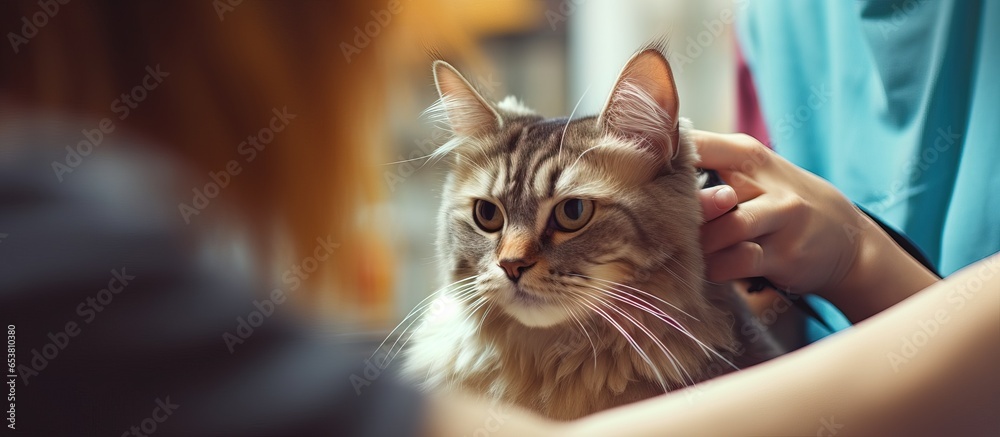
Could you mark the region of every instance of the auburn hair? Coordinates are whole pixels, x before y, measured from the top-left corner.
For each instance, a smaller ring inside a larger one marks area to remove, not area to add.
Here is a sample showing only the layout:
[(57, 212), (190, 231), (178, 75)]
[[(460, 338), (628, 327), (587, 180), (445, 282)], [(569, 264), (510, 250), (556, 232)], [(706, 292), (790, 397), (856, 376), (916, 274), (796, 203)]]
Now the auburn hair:
[[(341, 244), (307, 281), (302, 293), (333, 298), (341, 306), (387, 312), (393, 268), (386, 244), (370, 221), (358, 220), (357, 213), (385, 198), (379, 163), (385, 162), (379, 136), (383, 102), (382, 69), (377, 51), (371, 48), (347, 59), (339, 43), (354, 39), (354, 26), (371, 21), (370, 11), (380, 5), (373, 1), (329, 2), (181, 2), (131, 2), (97, 1), (65, 3), (44, 0), (0, 3), (0, 24), (12, 46), (0, 51), (0, 95), (9, 106), (99, 119), (112, 116), (111, 103), (142, 81), (148, 67), (159, 68), (170, 75), (116, 127), (142, 136), (173, 155), (208, 182), (208, 172), (223, 170), (228, 161), (239, 158), (237, 145), (269, 124), (273, 107), (296, 115), (294, 120), (272, 140), (215, 201), (234, 207), (263, 259), (280, 270), (311, 253), (319, 236)], [(214, 204), (197, 219), (212, 218)], [(280, 244), (273, 238), (279, 228)]]

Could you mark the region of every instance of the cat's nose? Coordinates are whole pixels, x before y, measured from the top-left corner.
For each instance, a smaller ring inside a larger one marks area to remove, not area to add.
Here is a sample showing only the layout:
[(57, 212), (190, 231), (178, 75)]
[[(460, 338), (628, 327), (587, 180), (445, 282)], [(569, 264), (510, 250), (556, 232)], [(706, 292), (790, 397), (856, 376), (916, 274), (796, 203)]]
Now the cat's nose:
[(515, 258), (513, 259), (502, 259), (499, 261), (499, 265), (505, 272), (507, 277), (512, 281), (516, 283), (524, 272), (529, 269), (537, 263), (538, 260), (526, 258)]

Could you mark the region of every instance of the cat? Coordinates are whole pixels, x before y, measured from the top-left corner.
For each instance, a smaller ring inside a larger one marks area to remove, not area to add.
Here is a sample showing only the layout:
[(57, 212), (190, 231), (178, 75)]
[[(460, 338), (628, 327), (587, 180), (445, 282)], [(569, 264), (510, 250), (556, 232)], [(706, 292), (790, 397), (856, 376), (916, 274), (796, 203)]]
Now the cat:
[(677, 389), (774, 357), (782, 352), (765, 336), (750, 342), (740, 332), (755, 322), (732, 284), (707, 283), (698, 232), (703, 220), (697, 194), (700, 184), (695, 147), (689, 137), (690, 121), (678, 117), (679, 99), (663, 44), (652, 44), (637, 52), (624, 66), (600, 115), (581, 118), (544, 119), (510, 97), (498, 103), (488, 102), (453, 66), (438, 60), (432, 66), (440, 99), (433, 109), (454, 135), (430, 157), (450, 161), (439, 214), (438, 248), (448, 286), (428, 298), (404, 356), (403, 375), (428, 390), (463, 390), (527, 408), (553, 419), (568, 420)]

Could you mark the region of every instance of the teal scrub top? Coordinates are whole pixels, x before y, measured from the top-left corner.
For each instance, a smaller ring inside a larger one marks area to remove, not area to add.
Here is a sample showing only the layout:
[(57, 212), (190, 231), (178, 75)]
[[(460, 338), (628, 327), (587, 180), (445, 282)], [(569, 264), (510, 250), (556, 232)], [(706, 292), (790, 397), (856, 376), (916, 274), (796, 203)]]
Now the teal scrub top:
[(830, 181), (855, 202), (914, 241), (944, 276), (1000, 250), (1000, 0), (904, 0), (818, 1), (756, 0), (749, 2), (737, 25), (740, 46), (752, 75), (760, 105), (774, 148), (790, 161)]

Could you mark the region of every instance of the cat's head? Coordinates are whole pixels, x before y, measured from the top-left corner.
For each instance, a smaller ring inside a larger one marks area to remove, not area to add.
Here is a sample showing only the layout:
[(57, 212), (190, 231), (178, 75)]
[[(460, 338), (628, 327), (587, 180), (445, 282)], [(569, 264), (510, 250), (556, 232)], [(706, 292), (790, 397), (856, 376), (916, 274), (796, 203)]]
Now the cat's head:
[(432, 66), (441, 99), (435, 108), (455, 136), (434, 153), (449, 160), (451, 166), (444, 192), (440, 220), (439, 248), (450, 277), (469, 305), (491, 303), (528, 327), (548, 327), (602, 310), (611, 312), (602, 302), (640, 297), (642, 301), (654, 302), (639, 289), (682, 306), (700, 300), (703, 264), (697, 238), (701, 217), (696, 195), (695, 153), (678, 118), (679, 101), (671, 69), (661, 49), (654, 47), (637, 52), (624, 67), (600, 115), (575, 119), (544, 119), (509, 98), (496, 104), (486, 100), (456, 69), (439, 60)]

